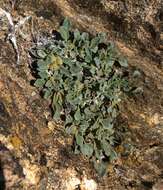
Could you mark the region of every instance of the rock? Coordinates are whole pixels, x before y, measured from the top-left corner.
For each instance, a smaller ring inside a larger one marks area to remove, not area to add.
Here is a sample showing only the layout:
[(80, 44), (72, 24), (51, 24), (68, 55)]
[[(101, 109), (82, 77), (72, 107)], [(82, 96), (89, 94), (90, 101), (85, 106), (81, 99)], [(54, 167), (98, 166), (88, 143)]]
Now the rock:
[(53, 121), (49, 121), (48, 124), (48, 128), (52, 131), (54, 131), (55, 127), (56, 129), (56, 125)]
[(23, 172), (25, 176), (25, 179), (27, 183), (33, 185), (37, 185), (40, 179), (40, 168), (36, 165), (32, 164), (27, 160), (23, 160), (22, 162), (21, 160), (21, 164), (23, 167)]
[(92, 179), (90, 179), (90, 180), (85, 177), (84, 178), (82, 181), (81, 185), (80, 186), (81, 190), (97, 190), (97, 183)]
[(10, 137), (10, 141), (13, 146), (15, 149), (19, 149), (22, 145), (22, 143), (21, 139), (17, 136), (12, 136), (14, 137)]
[(152, 187), (152, 190), (163, 190), (163, 180), (158, 182)]
[(66, 188), (67, 186), (66, 190), (73, 190), (77, 189), (80, 185), (80, 179), (79, 179), (76, 177), (73, 177), (69, 178), (66, 184)]
[(31, 96), (36, 96), (37, 94), (34, 90), (31, 94)]
[(0, 189), (11, 189), (15, 187), (19, 184), (20, 186), (23, 183), (24, 179), (23, 169), (22, 168), (18, 160), (15, 159), (12, 153), (6, 146), (1, 143), (0, 144)]
[[(141, 1), (137, 0), (132, 1), (126, 0), (113, 1), (107, 0), (42, 0), (14, 1), (12, 9), (10, 6), (12, 0), (0, 0), (0, 7), (10, 10), (14, 20), (16, 23), (20, 15), (32, 15), (33, 18), (32, 25), (23, 27), (28, 34), (32, 30), (31, 38), (24, 40), (18, 37), (18, 44), (21, 56), (22, 66), (15, 66), (15, 53), (10, 43), (6, 43), (3, 39), (6, 31), (0, 32), (0, 130), (0, 140), (4, 148), (0, 149), (1, 173), (0, 183), (8, 189), (25, 189), (39, 189), (37, 185), (41, 183), (46, 187), (46, 178), (48, 182), (46, 189), (67, 190), (78, 188), (84, 190), (107, 189), (111, 190), (130, 189), (148, 189), (140, 185), (142, 181), (148, 184), (152, 184), (156, 181), (159, 181), (153, 186), (153, 190), (161, 190), (162, 186), (161, 178), (163, 169), (162, 141), (163, 137), (161, 118), (163, 114), (163, 71), (156, 65), (162, 64), (161, 59), (162, 42), (163, 36), (161, 31), (162, 27), (163, 14), (162, 7), (162, 0)], [(127, 120), (127, 125), (132, 132), (130, 136), (135, 150), (140, 153), (136, 161), (129, 155), (121, 158), (119, 164), (124, 166), (119, 168), (117, 175), (111, 167), (108, 177), (95, 182), (93, 176), (94, 171), (90, 165), (80, 156), (74, 161), (71, 155), (66, 153), (67, 147), (66, 137), (58, 130), (61, 128), (51, 121), (48, 123), (51, 113), (49, 115), (49, 102), (43, 100), (39, 94), (37, 89), (30, 84), (31, 80), (35, 80), (29, 67), (29, 58), (27, 52), (33, 45), (31, 43), (33, 38), (41, 37), (41, 33), (50, 34), (50, 30), (56, 29), (60, 22), (66, 15), (71, 21), (74, 28), (78, 28), (88, 32), (94, 35), (98, 32), (107, 32), (108, 40), (114, 41), (121, 51), (128, 59), (130, 67), (136, 67), (142, 74), (139, 82), (136, 82), (136, 86), (143, 87), (143, 95), (138, 100), (135, 96), (125, 103), (123, 114)], [(49, 12), (51, 17), (43, 16), (40, 20), (39, 16)], [(84, 169), (89, 175), (82, 179), (83, 173)], [(41, 155), (45, 155), (45, 161), (40, 161)], [(41, 173), (45, 167), (44, 180)], [(78, 172), (75, 172), (74, 165), (78, 167)], [(64, 152), (60, 154), (61, 150), (64, 146)]]

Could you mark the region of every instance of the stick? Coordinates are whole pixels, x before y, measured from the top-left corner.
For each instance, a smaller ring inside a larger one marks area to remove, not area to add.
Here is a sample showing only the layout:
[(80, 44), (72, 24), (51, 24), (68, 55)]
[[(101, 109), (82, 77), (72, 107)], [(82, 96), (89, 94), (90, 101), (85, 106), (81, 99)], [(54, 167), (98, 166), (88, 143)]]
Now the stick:
[(11, 42), (16, 53), (17, 61), (16, 60), (17, 65), (20, 64), (20, 51), (19, 53), (16, 37), (16, 33), (19, 28), (27, 21), (32, 17), (30, 16), (28, 16), (21, 20), (15, 25), (14, 26), (13, 20), (11, 14), (7, 12), (1, 8), (0, 9), (0, 17), (2, 17), (6, 16), (9, 23), (9, 32), (7, 36), (7, 39)]

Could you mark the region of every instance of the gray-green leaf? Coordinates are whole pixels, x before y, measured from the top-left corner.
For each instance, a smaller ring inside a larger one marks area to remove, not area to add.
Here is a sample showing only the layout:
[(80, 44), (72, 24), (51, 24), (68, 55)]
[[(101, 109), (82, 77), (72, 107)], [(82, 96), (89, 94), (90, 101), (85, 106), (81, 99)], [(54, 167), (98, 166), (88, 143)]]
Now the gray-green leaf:
[(128, 67), (128, 64), (127, 59), (123, 58), (121, 58), (118, 60), (120, 65), (123, 67)]
[(43, 79), (37, 79), (34, 84), (36, 87), (42, 88), (44, 86), (45, 82), (45, 80)]
[(80, 108), (79, 107), (75, 113), (74, 117), (76, 121), (79, 121), (81, 118), (82, 117), (80, 112)]
[(37, 49), (37, 54), (39, 57), (44, 59), (47, 55), (45, 51), (40, 49), (38, 51)]
[(79, 134), (77, 134), (76, 137), (76, 142), (80, 147), (83, 146), (84, 139), (83, 136), (82, 136)]
[(82, 151), (83, 155), (90, 157), (92, 156), (93, 152), (93, 145), (86, 143), (87, 144), (83, 144), (80, 148), (81, 148), (81, 153)]
[(62, 38), (66, 41), (69, 39), (69, 32), (65, 27), (61, 26), (59, 30), (60, 33)]

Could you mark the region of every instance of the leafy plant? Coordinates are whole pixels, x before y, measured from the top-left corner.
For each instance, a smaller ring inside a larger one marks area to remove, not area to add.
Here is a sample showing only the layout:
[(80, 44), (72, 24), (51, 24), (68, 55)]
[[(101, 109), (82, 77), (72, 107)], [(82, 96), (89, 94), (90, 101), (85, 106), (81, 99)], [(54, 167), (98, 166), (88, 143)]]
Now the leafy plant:
[(126, 59), (121, 57), (113, 43), (107, 42), (105, 33), (101, 33), (94, 37), (92, 37), (87, 33), (76, 30), (72, 31), (70, 22), (66, 19), (65, 19), (55, 38), (51, 39), (48, 43), (35, 47), (32, 51), (37, 60), (37, 73), (38, 77), (35, 82), (35, 86), (40, 88), (44, 95), (44, 98), (51, 100), (51, 106), (54, 113), (53, 117), (55, 121), (63, 121), (67, 133), (74, 136), (74, 149), (76, 154), (81, 153), (91, 159), (94, 163), (96, 168), (101, 175), (105, 174), (106, 166), (106, 160), (111, 161), (115, 159), (117, 155), (114, 149), (116, 139), (115, 138), (116, 130), (114, 126), (119, 112), (118, 106), (122, 98), (123, 90), (127, 85), (127, 81), (123, 76), (123, 72), (128, 65)]

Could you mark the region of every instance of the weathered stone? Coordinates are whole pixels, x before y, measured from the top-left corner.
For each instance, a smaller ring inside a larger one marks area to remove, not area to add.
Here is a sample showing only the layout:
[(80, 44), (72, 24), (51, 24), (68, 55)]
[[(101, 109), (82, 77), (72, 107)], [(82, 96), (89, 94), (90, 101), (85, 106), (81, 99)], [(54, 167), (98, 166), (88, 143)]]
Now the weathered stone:
[[(141, 1), (137, 0), (133, 1), (126, 0), (122, 1), (96, 0), (58, 0), (16, 1), (12, 1), (12, 8), (10, 0), (0, 0), (0, 6), (11, 12), (15, 21), (22, 15), (33, 15), (33, 25), (29, 24), (23, 28), (25, 32), (29, 34), (29, 40), (23, 40), (17, 37), (21, 58), (21, 66), (16, 67), (15, 53), (10, 43), (4, 41), (6, 31), (0, 32), (0, 137), (1, 145), (0, 148), (1, 173), (0, 180), (1, 186), (10, 189), (59, 189), (64, 190), (69, 188), (73, 189), (77, 188), (86, 189), (116, 190), (125, 189), (141, 190), (153, 188), (153, 190), (161, 190), (162, 186), (161, 178), (163, 170), (163, 166), (162, 162), (163, 158), (162, 152), (163, 134), (163, 72), (159, 65), (162, 61), (162, 20), (163, 22), (162, 0)], [(138, 80), (135, 79), (134, 84), (142, 87), (144, 92), (140, 95), (136, 95), (128, 99), (121, 108), (122, 116), (127, 122), (129, 130), (123, 143), (120, 152), (127, 149), (123, 145), (127, 144), (131, 145), (127, 155), (123, 154), (116, 163), (109, 168), (109, 174), (100, 180), (96, 175), (90, 164), (80, 156), (73, 155), (69, 148), (72, 144), (72, 140), (65, 137), (62, 129), (52, 121), (48, 122), (51, 118), (49, 106), (49, 102), (43, 100), (39, 95), (37, 89), (33, 87), (31, 81), (34, 79), (29, 68), (29, 59), (27, 51), (32, 45), (33, 37), (37, 39), (39, 33), (49, 33), (58, 26), (61, 20), (65, 15), (71, 20), (74, 26), (85, 31), (89, 32), (94, 35), (98, 32), (108, 32), (108, 40), (113, 40), (119, 48), (122, 53), (128, 58), (131, 70), (137, 69), (142, 73)], [(83, 172), (87, 172), (87, 178), (83, 178)]]
[(152, 188), (152, 190), (163, 190), (163, 181), (160, 181), (156, 183)]

